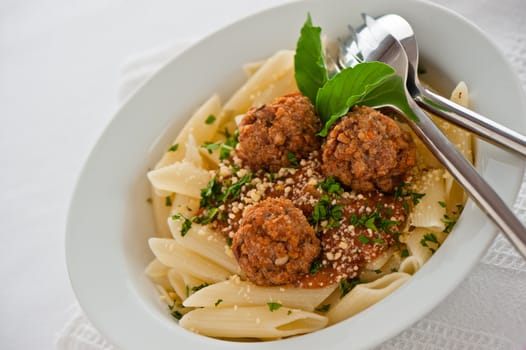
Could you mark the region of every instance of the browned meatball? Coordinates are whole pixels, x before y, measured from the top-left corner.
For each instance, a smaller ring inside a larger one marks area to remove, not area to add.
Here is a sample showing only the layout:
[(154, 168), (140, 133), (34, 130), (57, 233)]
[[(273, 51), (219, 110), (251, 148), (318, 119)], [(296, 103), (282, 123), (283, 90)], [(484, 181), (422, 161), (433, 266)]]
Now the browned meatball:
[(273, 103), (256, 108), (254, 107), (249, 110), (242, 120), (239, 127), (239, 141), (236, 151), (240, 159), (254, 171), (261, 169), (274, 172), (285, 166), (294, 165), (294, 162), (305, 157), (312, 151), (319, 148), (321, 142), (317, 134), (321, 128), (321, 123), (319, 118), (315, 113), (314, 107), (307, 97), (295, 92), (276, 99)]
[(257, 285), (266, 286), (290, 284), (296, 282), (302, 277), (309, 272), (313, 260), (319, 255), (321, 247), (320, 241), (316, 236), (314, 230), (309, 224), (302, 211), (295, 207), (289, 199), (269, 198), (246, 209), (243, 215), (240, 227), (233, 238), (232, 247), (235, 256), (242, 270), (248, 279)]
[(331, 130), (323, 147), (323, 171), (328, 176), (334, 176), (344, 184), (359, 192), (368, 192), (377, 189), (384, 192), (389, 192), (402, 182), (404, 176), (416, 163), (416, 150), (415, 145), (409, 133), (401, 128), (396, 122), (387, 116), (369, 107), (356, 107), (350, 112)]

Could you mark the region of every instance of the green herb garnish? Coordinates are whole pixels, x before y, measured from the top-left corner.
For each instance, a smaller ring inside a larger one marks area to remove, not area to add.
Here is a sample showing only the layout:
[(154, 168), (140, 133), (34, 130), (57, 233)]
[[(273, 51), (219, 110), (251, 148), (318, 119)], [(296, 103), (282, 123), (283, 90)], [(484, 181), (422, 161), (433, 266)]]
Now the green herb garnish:
[(293, 152), (287, 151), (286, 156), (290, 164), (295, 168), (297, 168), (299, 165), (298, 161), (296, 157)]
[(459, 217), (463, 209), (463, 205), (459, 204), (457, 204), (456, 209), (450, 215), (446, 214), (444, 214), (444, 216), (442, 220), (444, 222), (445, 226), (444, 230), (442, 231), (445, 233), (449, 233), (451, 232)]
[(209, 125), (214, 123), (216, 119), (215, 115), (211, 114), (206, 118), (205, 123)]
[(417, 117), (408, 105), (403, 80), (395, 74), (395, 70), (390, 66), (380, 62), (364, 62), (357, 65), (353, 68), (349, 67), (342, 70), (329, 80), (323, 48), (321, 41), (321, 28), (313, 26), (310, 13), (301, 30), (300, 37), (297, 42), (295, 58), (295, 78), (299, 90), (310, 99), (322, 121), (325, 125), (320, 133), (321, 136), (326, 136), (331, 125), (337, 120), (344, 115), (355, 105), (364, 105), (375, 107), (390, 104), (396, 106), (411, 119), (418, 121)]
[(318, 91), (328, 80), (328, 76), (321, 39), (321, 28), (312, 25), (310, 14), (308, 14), (307, 19), (301, 30), (301, 34), (298, 40), (294, 59), (295, 67), (295, 79), (298, 87), (302, 94), (310, 99), (314, 105)]
[(329, 194), (335, 194), (340, 195), (344, 191), (340, 182), (336, 181), (334, 177), (331, 176), (327, 178), (322, 182), (317, 185), (324, 191)]
[(311, 264), (309, 272), (311, 274), (316, 274), (321, 269), (322, 265), (322, 263), (320, 259), (315, 259)]
[(220, 148), (222, 144), (222, 142), (216, 142), (214, 143), (206, 141), (201, 147), (206, 149), (209, 153), (210, 155), (214, 151)]
[(329, 311), (329, 310), (331, 306), (331, 304), (325, 304), (323, 305), (316, 308), (315, 307), (315, 311), (321, 312), (325, 312)]
[(359, 235), (358, 238), (359, 241), (364, 244), (368, 244), (370, 242), (369, 238), (363, 235)]
[(339, 290), (340, 298), (342, 298), (347, 294), (357, 285), (361, 283), (364, 283), (357, 277), (354, 278), (341, 280), (339, 283)]
[(170, 147), (169, 147), (167, 151), (169, 152), (173, 152), (177, 151), (177, 150), (179, 146), (179, 144), (177, 143), (175, 144)]
[(317, 228), (320, 223), (324, 221), (328, 222), (327, 228), (332, 228), (340, 226), (340, 220), (343, 216), (343, 205), (334, 205), (326, 194), (320, 198), (318, 203), (314, 206), (312, 214), (310, 218), (310, 222)]
[[(362, 214), (358, 216), (354, 213), (352, 213), (349, 220), (349, 224), (354, 226), (358, 228), (366, 228), (376, 232), (380, 232), (393, 233), (391, 227), (398, 224), (399, 222), (395, 220), (387, 219), (382, 216), (383, 205), (379, 202), (376, 210), (368, 214)], [(379, 241), (374, 243), (380, 243)]]
[[(429, 248), (429, 250), (433, 253), (440, 247), (440, 243), (439, 243), (435, 234), (431, 233), (428, 233), (424, 234), (422, 239), (420, 240), (420, 244), (425, 247)], [(429, 243), (434, 243), (435, 247), (435, 248), (429, 246)]]
[(178, 213), (172, 216), (172, 220), (183, 220), (183, 223), (181, 227), (180, 233), (182, 237), (184, 237), (192, 227), (193, 219), (191, 218), (186, 217), (184, 214)]
[(191, 288), (191, 291), (194, 293), (208, 286), (209, 284), (205, 282), (206, 283), (203, 283), (199, 285), (195, 286)]
[(281, 308), (282, 306), (282, 304), (274, 302), (270, 302), (266, 304), (268, 305), (268, 307), (271, 312), (275, 311)]

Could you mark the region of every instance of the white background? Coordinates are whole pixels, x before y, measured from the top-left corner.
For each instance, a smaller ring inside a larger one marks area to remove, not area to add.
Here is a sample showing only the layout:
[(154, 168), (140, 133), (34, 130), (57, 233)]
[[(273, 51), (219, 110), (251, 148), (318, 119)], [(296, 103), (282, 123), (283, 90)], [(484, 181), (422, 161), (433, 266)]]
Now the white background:
[[(194, 0), (190, 1), (88, 0), (1, 0), (0, 8), (0, 349), (53, 349), (55, 335), (68, 319), (68, 308), (75, 300), (67, 275), (64, 248), (64, 234), (68, 205), (77, 178), (91, 148), (117, 108), (122, 65), (130, 56), (155, 47), (195, 40), (241, 17), (286, 0)], [(526, 32), (526, 5), (522, 0), (478, 1), (436, 0), (468, 17), (488, 33), (504, 51), (518, 48), (526, 57), (526, 42), (516, 42), (507, 33)], [(499, 9), (504, 6), (517, 8), (515, 20), (509, 21)], [(526, 80), (525, 66), (515, 58), (511, 58), (524, 84)]]

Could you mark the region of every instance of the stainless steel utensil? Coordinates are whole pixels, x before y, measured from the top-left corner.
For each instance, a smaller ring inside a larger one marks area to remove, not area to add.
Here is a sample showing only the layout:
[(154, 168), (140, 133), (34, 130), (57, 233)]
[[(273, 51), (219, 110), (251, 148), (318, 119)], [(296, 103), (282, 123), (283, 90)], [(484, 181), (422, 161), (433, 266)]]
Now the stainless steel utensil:
[[(411, 25), (401, 16), (394, 14), (388, 14), (375, 19), (371, 16), (363, 15), (366, 23), (378, 22), (388, 32), (401, 43), (406, 53), (409, 63), (407, 81), (407, 87), (413, 99), (424, 109), (479, 136), (490, 143), (500, 146), (526, 157), (526, 136), (508, 128), (488, 118), (437, 94), (424, 86), (420, 81), (418, 75), (419, 54), (417, 41)], [(362, 61), (367, 61), (371, 60), (369, 56), (374, 48), (370, 43), (374, 41), (369, 30), (364, 26), (355, 31), (351, 26), (349, 29), (350, 33), (346, 40), (340, 41), (339, 48), (338, 63), (340, 67), (352, 66)]]
[[(406, 97), (410, 107), (418, 117), (420, 121), (414, 121), (403, 114), (399, 113), (404, 120), (477, 204), (486, 213), (508, 238), (523, 256), (526, 257), (526, 229), (510, 209), (475, 169), (443, 134), (425, 112), (417, 105), (407, 87), (407, 80), (410, 67), (406, 53), (402, 45), (378, 23), (374, 21), (368, 21), (366, 16), (366, 29), (370, 38), (368, 44), (373, 48), (368, 55), (369, 59), (386, 63), (394, 68), (397, 75), (401, 77), (404, 83)], [(385, 106), (396, 109), (394, 106)]]

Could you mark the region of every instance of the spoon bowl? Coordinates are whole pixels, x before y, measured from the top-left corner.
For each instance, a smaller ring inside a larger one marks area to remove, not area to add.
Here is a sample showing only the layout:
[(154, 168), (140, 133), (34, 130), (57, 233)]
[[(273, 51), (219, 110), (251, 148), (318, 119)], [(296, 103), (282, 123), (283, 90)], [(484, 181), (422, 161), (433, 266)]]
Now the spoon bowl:
[(372, 61), (379, 61), (387, 64), (394, 68), (396, 73), (402, 80), (404, 84), (407, 101), (412, 110), (419, 119), (415, 121), (400, 112), (402, 119), (406, 122), (432, 153), (444, 166), (464, 189), (467, 193), (501, 230), (522, 255), (526, 258), (526, 229), (518, 218), (493, 189), (445, 136), (426, 113), (417, 105), (408, 89), (407, 82), (412, 67), (401, 43), (397, 40), (370, 16), (364, 15), (366, 26), (362, 31), (370, 31), (371, 45), (374, 49), (369, 53), (368, 58)]

